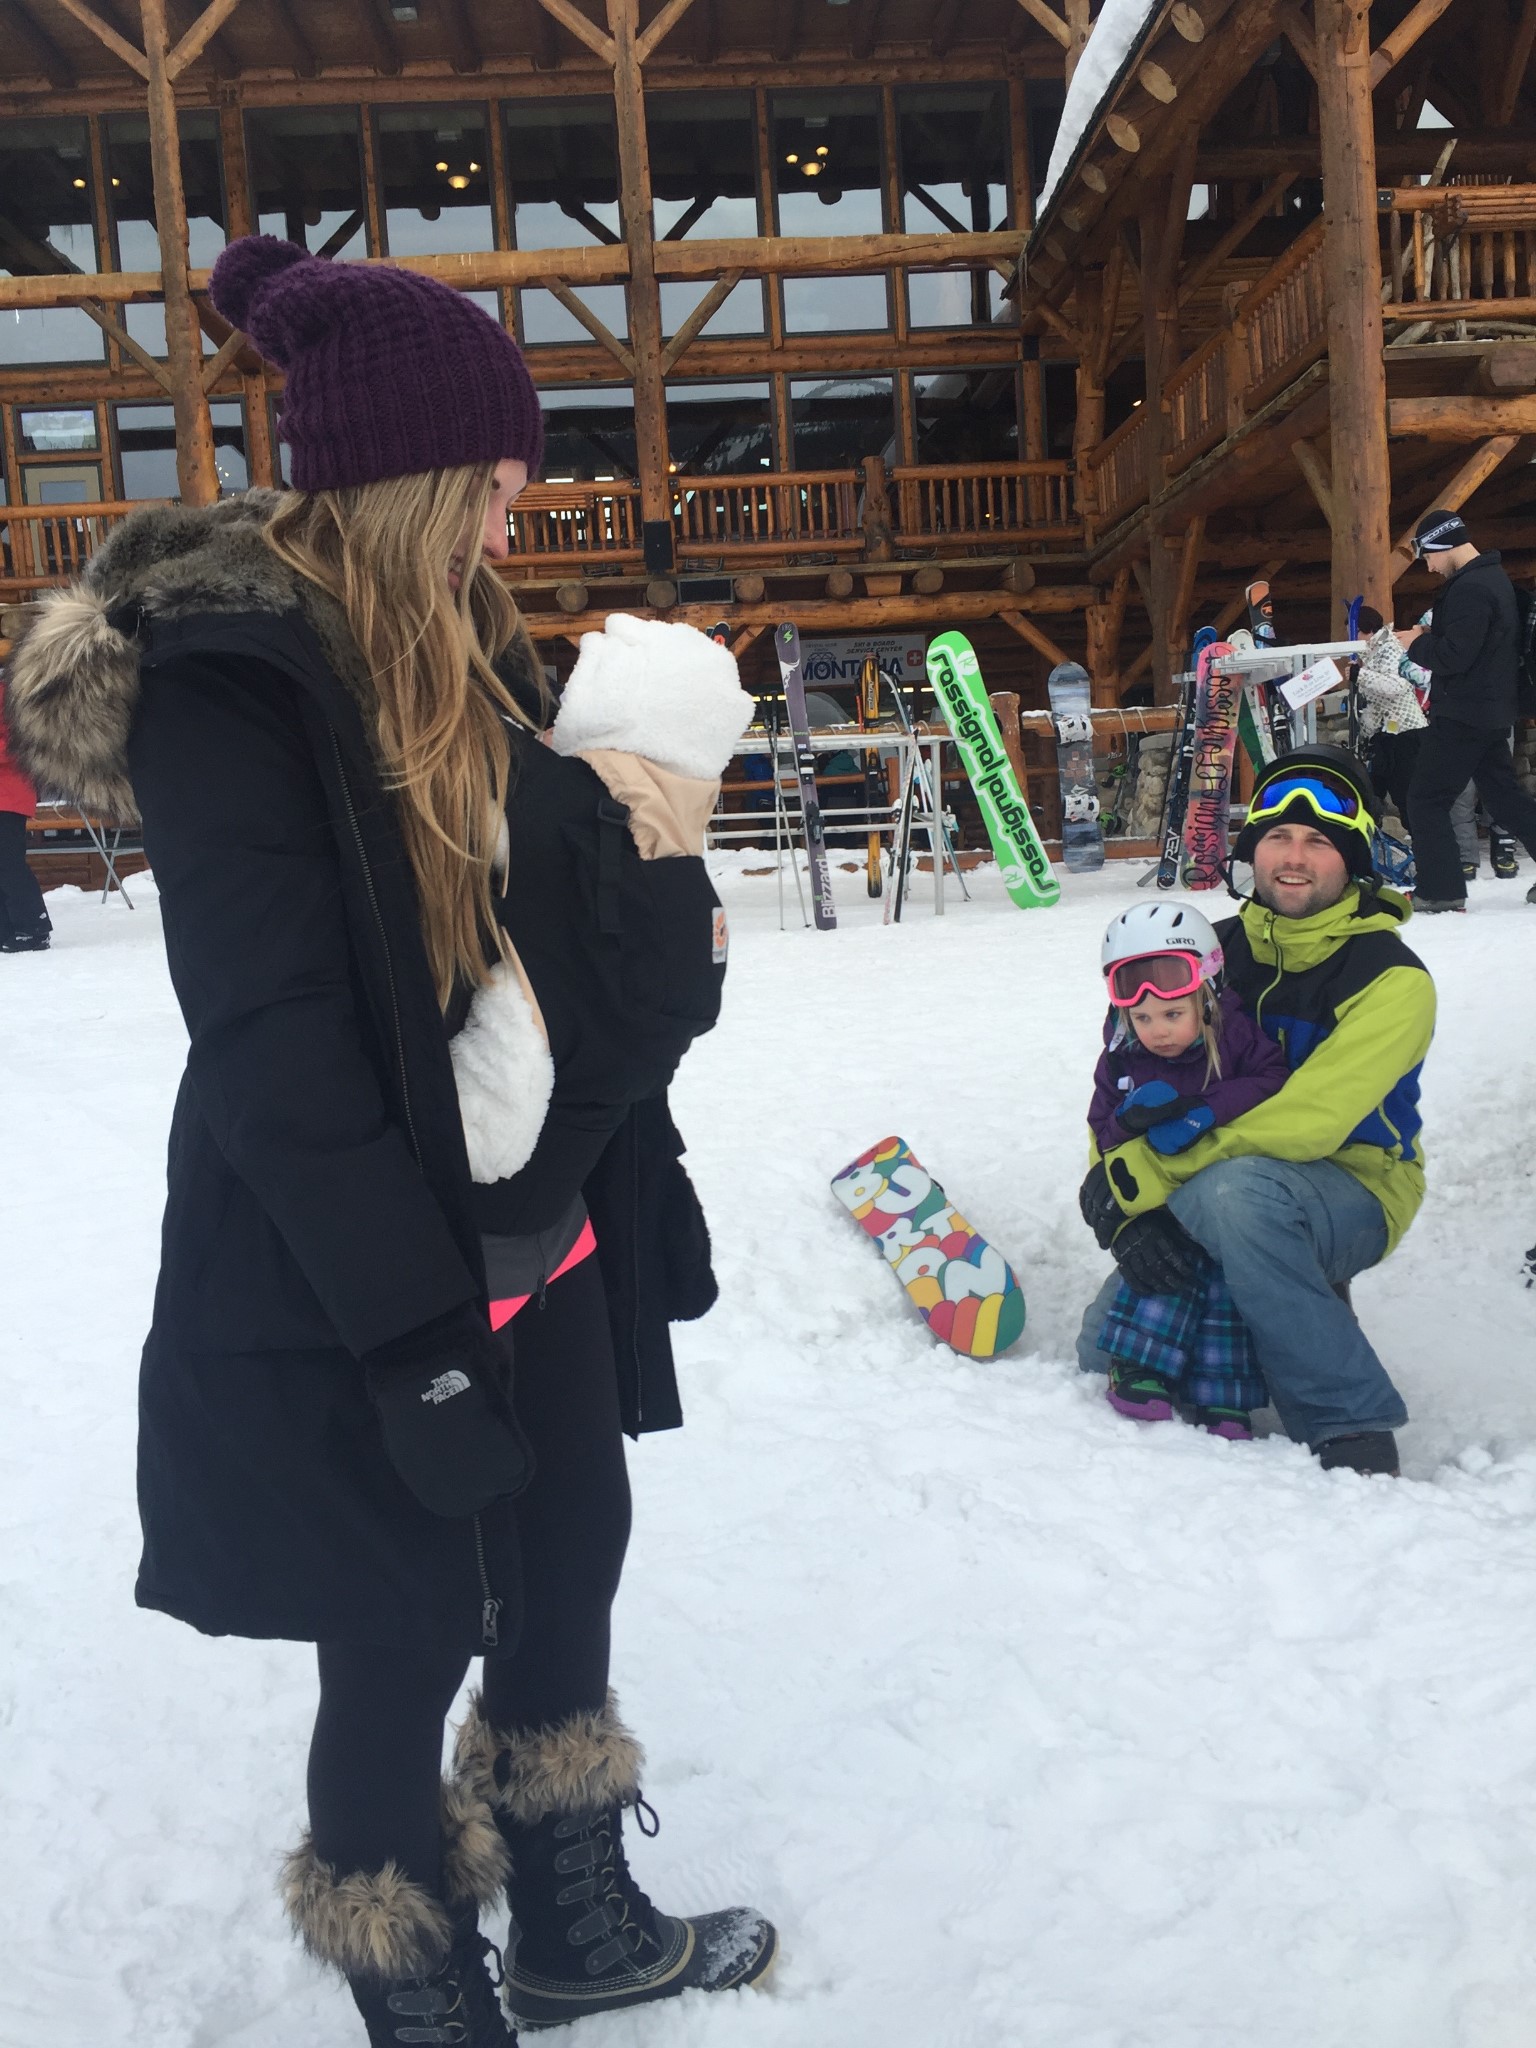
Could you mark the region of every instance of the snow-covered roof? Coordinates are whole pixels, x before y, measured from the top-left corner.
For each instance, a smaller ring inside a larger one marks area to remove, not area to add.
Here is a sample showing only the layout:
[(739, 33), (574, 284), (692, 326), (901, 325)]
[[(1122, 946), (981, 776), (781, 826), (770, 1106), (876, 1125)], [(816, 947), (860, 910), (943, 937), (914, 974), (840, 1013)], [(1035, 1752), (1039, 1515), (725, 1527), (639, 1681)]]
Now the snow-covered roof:
[(1043, 215), (1057, 187), (1151, 21), (1160, 8), (1161, 0), (1107, 0), (1094, 24), (1068, 88), (1044, 184), (1036, 199), (1036, 220)]

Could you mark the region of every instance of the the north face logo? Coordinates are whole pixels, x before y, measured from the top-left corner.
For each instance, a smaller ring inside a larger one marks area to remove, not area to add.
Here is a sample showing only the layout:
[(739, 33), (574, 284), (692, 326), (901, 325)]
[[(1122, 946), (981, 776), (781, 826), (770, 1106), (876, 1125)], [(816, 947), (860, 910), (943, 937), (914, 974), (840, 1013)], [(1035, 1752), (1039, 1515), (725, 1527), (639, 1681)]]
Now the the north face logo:
[(438, 1375), (420, 1397), (423, 1402), (439, 1404), (456, 1395), (470, 1390), (471, 1383), (469, 1377), (461, 1370), (454, 1369)]

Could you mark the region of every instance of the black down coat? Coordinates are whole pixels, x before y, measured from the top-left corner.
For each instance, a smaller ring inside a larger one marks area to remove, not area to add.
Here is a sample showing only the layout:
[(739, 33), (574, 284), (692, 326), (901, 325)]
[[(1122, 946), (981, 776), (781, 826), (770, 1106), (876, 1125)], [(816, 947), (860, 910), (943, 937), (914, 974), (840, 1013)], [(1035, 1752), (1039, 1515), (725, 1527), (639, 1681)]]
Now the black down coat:
[[(413, 877), (365, 735), (359, 658), (338, 608), (276, 561), (259, 537), (269, 494), (254, 493), (204, 511), (148, 510), (126, 522), (94, 558), (83, 585), (53, 601), (14, 657), (10, 711), (18, 753), (46, 785), (126, 816), (137, 806), (161, 898), (169, 966), (191, 1041), (170, 1135), (161, 1269), (141, 1373), (139, 1493), (145, 1544), (136, 1598), (211, 1633), (481, 1648), (482, 1602), (493, 1592), (510, 1621), (520, 1602), (512, 1513), (504, 1503), (464, 1521), (434, 1517), (413, 1498), (386, 1457), (356, 1356), (485, 1293), (479, 1233), (449, 1046), (420, 935)], [(675, 1181), (677, 1142), (660, 1100), (614, 1109), (596, 1158), (581, 1161), (609, 1265), (630, 1284), (613, 1305), (629, 1422), (665, 1426), (678, 1417), (661, 1265), (639, 1272), (642, 1237)], [(549, 757), (539, 765), (594, 806), (604, 792), (584, 764)], [(680, 1242), (697, 1244), (698, 1217), (681, 1202)], [(680, 1293), (709, 1291), (706, 1253)]]
[(1516, 594), (1497, 551), (1486, 551), (1451, 576), (1433, 602), (1430, 626), (1410, 644), (1410, 659), (1431, 673), (1430, 714), (1479, 727), (1504, 730), (1516, 722), (1519, 679), (1520, 624)]

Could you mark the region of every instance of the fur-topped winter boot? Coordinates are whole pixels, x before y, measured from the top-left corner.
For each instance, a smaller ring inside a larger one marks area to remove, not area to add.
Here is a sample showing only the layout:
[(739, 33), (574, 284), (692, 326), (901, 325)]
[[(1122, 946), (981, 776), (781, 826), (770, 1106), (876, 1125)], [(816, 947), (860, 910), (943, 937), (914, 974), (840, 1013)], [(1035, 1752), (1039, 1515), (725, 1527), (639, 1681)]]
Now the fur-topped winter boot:
[(490, 1802), (512, 1859), (507, 1898), (511, 1909), (506, 1998), (515, 2019), (528, 2028), (564, 2025), (586, 2013), (620, 2009), (695, 1989), (715, 1992), (760, 1983), (778, 1952), (776, 1930), (756, 1912), (739, 1907), (686, 1920), (658, 1912), (628, 1870), (621, 1832), (623, 1808), (634, 1807), (641, 1825), (651, 1810), (639, 1796), (643, 1750), (620, 1720), (612, 1693), (604, 1710), (533, 1730), (498, 1730), (486, 1722), (478, 1695), (459, 1735), (455, 1766), (463, 1789)]
[[(317, 1855), (308, 1834), (284, 1865), (283, 1894), (295, 1930), (309, 1954), (343, 1973), (365, 2024), (371, 2048), (397, 2048), (397, 2043), (441, 2044), (441, 2048), (513, 2048), (517, 2037), (499, 2002), (500, 1957), (478, 1928), (480, 1907), (494, 1902), (506, 1882), (507, 1853), (486, 1806), (457, 1784), (444, 1787), (444, 1894), (441, 1898), (407, 1877), (392, 1862), (379, 1872), (354, 1872), (341, 1876)], [(498, 1976), (489, 1975), (486, 1957), (497, 1957)]]

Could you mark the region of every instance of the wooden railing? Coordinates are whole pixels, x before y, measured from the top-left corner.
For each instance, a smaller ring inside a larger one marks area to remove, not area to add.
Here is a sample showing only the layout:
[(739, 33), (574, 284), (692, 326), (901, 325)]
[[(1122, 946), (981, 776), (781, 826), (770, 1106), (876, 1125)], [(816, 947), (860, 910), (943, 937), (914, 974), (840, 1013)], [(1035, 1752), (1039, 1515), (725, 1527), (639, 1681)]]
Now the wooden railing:
[(1089, 461), (1093, 479), (1095, 520), (1100, 530), (1113, 525), (1146, 500), (1148, 494), (1149, 438), (1150, 423), (1143, 407), (1136, 410), (1092, 452)]
[(1323, 224), (1321, 219), (1301, 235), (1237, 306), (1231, 324), (1246, 357), (1247, 372), (1242, 392), (1243, 409), (1250, 414), (1287, 386), (1327, 350), (1327, 306), (1323, 275)]
[[(773, 556), (857, 556), (868, 552), (876, 535), (865, 475), (853, 469), (671, 478), (674, 544), (678, 556), (766, 564)], [(889, 539), (903, 550), (948, 553), (1028, 546), (1076, 547), (1085, 531), (1068, 462), (1038, 462), (908, 466), (890, 471)], [(590, 567), (628, 568), (644, 561), (639, 485), (628, 480), (529, 484), (511, 510), (508, 565), (524, 572), (579, 576)], [(129, 502), (49, 507), (0, 507), (0, 589), (14, 597), (66, 581), (80, 570), (106, 533), (138, 505)]]
[(1386, 245), (1383, 251), (1384, 306), (1422, 316), (1429, 310), (1465, 310), (1468, 316), (1529, 318), (1536, 314), (1536, 185), (1459, 184), (1443, 187), (1410, 187), (1392, 191), (1385, 213)]
[(1081, 535), (1082, 523), (1075, 506), (1071, 466), (1058, 460), (1018, 463), (981, 463), (964, 468), (942, 465), (896, 467), (888, 473), (896, 489), (896, 523), (902, 543), (909, 546), (925, 541), (964, 541), (971, 544), (1048, 542), (1069, 543)]
[(0, 585), (19, 595), (65, 582), (77, 574), (110, 531), (146, 501), (63, 506), (0, 506)]
[(860, 479), (855, 471), (824, 471), (781, 473), (764, 472), (743, 476), (673, 477), (673, 519), (675, 544), (679, 552), (725, 557), (735, 554), (757, 555), (767, 549), (857, 554), (865, 547), (859, 508)]

